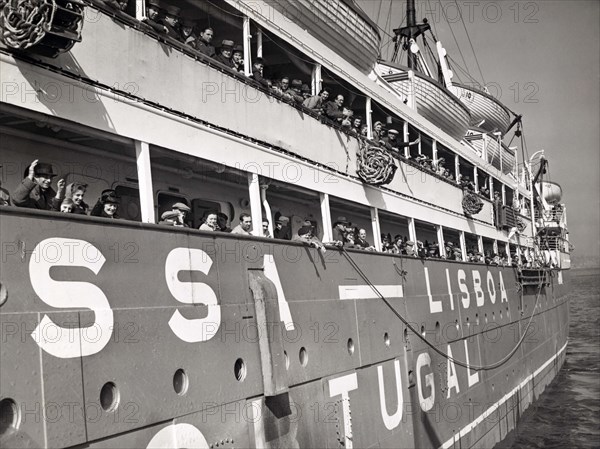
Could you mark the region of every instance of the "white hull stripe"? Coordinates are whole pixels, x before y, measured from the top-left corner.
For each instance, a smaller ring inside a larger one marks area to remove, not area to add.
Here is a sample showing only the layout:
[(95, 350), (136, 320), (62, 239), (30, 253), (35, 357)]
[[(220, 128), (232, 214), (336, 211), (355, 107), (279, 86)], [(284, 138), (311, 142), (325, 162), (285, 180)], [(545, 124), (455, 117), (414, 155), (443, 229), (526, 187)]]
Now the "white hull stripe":
[(565, 350), (568, 344), (568, 340), (563, 347), (552, 357), (548, 360), (531, 375), (530, 375), (516, 387), (504, 396), (497, 402), (491, 406), (473, 421), (460, 430), (461, 431), (439, 447), (446, 449), (452, 447), (458, 440), (466, 435), (484, 420), (498, 409), (505, 402), (545, 369), (549, 365)]
[(378, 292), (386, 298), (399, 298), (403, 297), (403, 289), (402, 285), (374, 285), (373, 287), (369, 285), (347, 285), (343, 286), (339, 286), (339, 297), (341, 300), (362, 299), (370, 299), (381, 298), (372, 287), (376, 288)]

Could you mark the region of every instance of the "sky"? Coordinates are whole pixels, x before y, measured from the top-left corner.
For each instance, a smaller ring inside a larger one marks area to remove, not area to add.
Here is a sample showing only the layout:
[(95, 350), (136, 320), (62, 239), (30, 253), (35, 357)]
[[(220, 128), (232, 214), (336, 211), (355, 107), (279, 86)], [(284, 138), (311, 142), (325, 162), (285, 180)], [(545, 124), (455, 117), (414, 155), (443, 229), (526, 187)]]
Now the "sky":
[[(473, 55), (477, 57), (483, 78), (492, 93), (512, 110), (523, 115), (524, 133), (529, 157), (542, 148), (549, 162), (549, 178), (563, 187), (563, 202), (567, 205), (570, 240), (575, 247), (573, 259), (600, 256), (600, 0), (544, 0), (540, 1), (416, 0), (417, 20), (427, 17), (437, 38), (443, 43), (451, 58), (464, 67), (458, 48), (462, 51), (469, 72), (477, 81), (482, 79)], [(390, 33), (392, 28), (397, 28), (405, 17), (406, 0), (356, 0), (357, 4), (382, 28)], [(382, 47), (382, 57), (391, 56), (392, 45)], [(459, 16), (459, 8), (465, 23), (473, 50)], [(385, 44), (391, 38), (382, 31), (382, 40)]]

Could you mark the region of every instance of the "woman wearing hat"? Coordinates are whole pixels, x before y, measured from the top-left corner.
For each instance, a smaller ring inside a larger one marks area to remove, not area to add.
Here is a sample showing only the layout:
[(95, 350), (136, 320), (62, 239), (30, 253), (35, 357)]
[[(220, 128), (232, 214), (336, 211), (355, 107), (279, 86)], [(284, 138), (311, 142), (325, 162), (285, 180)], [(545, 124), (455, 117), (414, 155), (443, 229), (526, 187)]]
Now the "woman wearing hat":
[(46, 210), (50, 210), (59, 211), (64, 196), (66, 183), (62, 178), (57, 183), (58, 193), (51, 187), (52, 179), (57, 176), (54, 172), (51, 164), (42, 162), (36, 159), (26, 170), (24, 178), (14, 191), (12, 197), (15, 206)]
[(100, 217), (113, 219), (118, 218), (117, 213), (118, 208), (119, 204), (119, 200), (117, 196), (115, 191), (111, 189), (108, 189), (103, 191), (100, 198), (99, 198), (90, 215)]

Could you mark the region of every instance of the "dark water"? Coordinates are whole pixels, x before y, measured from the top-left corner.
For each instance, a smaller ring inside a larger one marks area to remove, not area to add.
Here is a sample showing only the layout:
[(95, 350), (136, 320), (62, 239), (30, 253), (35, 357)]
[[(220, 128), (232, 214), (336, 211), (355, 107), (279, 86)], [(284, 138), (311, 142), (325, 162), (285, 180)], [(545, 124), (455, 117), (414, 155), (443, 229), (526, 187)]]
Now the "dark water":
[(571, 316), (569, 338), (566, 361), (561, 371), (537, 402), (530, 407), (534, 412), (527, 415), (520, 425), (512, 448), (600, 448), (600, 269), (594, 269), (571, 270), (573, 291), (570, 306)]

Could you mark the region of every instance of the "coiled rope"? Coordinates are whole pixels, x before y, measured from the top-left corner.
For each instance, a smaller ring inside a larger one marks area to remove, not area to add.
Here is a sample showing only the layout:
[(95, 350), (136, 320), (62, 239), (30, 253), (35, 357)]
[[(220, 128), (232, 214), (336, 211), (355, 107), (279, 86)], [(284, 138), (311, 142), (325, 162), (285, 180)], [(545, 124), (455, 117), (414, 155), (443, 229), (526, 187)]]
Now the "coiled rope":
[(54, 0), (0, 0), (0, 5), (2, 12), (0, 19), (0, 27), (4, 44), (12, 48), (19, 49), (26, 49), (38, 43), (42, 40), (53, 21), (56, 5)]
[(357, 174), (362, 181), (368, 184), (378, 186), (388, 184), (393, 180), (397, 167), (393, 158), (388, 151), (376, 146), (366, 144), (361, 141), (361, 147), (358, 153), (357, 162)]
[(462, 201), (462, 205), (465, 215), (471, 216), (479, 213), (482, 209), (484, 204), (482, 200), (480, 199), (478, 195), (472, 192), (465, 191)]
[(412, 332), (434, 351), (448, 360), (462, 367), (477, 371), (483, 371), (495, 369), (508, 361), (515, 353), (519, 348), (528, 334), (528, 329), (530, 328), (539, 300), (543, 282), (539, 283), (535, 302), (532, 313), (521, 337), (513, 349), (504, 357), (500, 360), (492, 364), (486, 365), (472, 365), (450, 356), (446, 353), (436, 347), (431, 343), (403, 317), (372, 283), (344, 248), (342, 247), (342, 252), (350, 264), (359, 274), (376, 294), (405, 325)]

